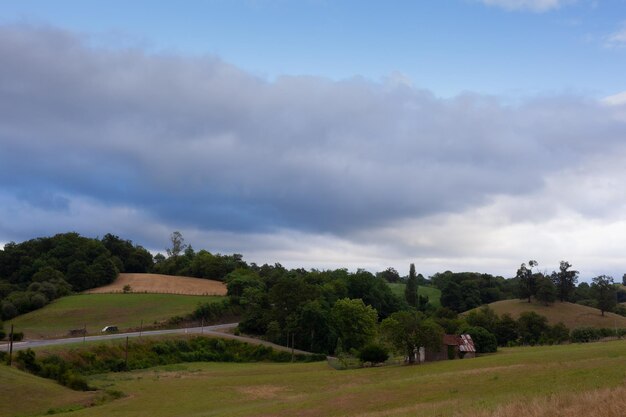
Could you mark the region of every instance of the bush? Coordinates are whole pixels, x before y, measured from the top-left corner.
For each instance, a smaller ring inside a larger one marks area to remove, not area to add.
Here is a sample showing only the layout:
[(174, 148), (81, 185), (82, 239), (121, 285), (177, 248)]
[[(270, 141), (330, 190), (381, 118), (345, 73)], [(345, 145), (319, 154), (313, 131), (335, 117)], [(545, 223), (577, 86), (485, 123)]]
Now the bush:
[(385, 362), (389, 358), (389, 354), (386, 348), (378, 344), (371, 343), (362, 348), (358, 357), (362, 363), (369, 362), (375, 364)]
[(577, 328), (571, 331), (571, 341), (578, 343), (585, 343), (600, 340), (600, 334), (598, 329), (592, 328)]

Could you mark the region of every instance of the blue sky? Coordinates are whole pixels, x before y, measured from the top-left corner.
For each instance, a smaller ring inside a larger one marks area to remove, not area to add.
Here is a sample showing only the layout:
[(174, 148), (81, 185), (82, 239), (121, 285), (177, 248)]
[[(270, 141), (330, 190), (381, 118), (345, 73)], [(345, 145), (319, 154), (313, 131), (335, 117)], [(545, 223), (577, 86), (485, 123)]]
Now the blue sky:
[(92, 237), (113, 233), (162, 252), (172, 231), (180, 230), (192, 246), (222, 253), (243, 253), (248, 261), (320, 268), (363, 267), (376, 272), (392, 265), (404, 274), (412, 261), (424, 275), (446, 270), (470, 270), (512, 276), (521, 262), (537, 259), (541, 270), (557, 269), (559, 260), (569, 260), (585, 279), (602, 273), (620, 278), (626, 270), (623, 254), (626, 242), (626, 76), (626, 1), (546, 0), (470, 0), (426, 2), (272, 1), (190, 1), (175, 5), (162, 2), (0, 1), (0, 243), (73, 230)]

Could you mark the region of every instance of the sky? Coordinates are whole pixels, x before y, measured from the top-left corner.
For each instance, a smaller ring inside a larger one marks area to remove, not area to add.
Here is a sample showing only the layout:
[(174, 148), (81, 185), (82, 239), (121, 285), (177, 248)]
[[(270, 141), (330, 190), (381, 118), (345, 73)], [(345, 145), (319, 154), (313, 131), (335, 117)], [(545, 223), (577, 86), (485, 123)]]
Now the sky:
[(142, 1), (0, 1), (0, 244), (70, 231), (93, 237), (112, 233), (157, 252), (164, 252), (171, 232), (180, 231), (192, 247), (222, 253), (242, 253), (248, 262), (279, 263), (289, 267), (366, 269), (375, 272), (394, 266), (404, 276), (412, 262), (424, 276), (445, 270), (484, 272), (511, 277), (522, 262), (537, 260), (541, 271), (558, 270), (559, 260), (568, 260), (586, 281), (601, 273), (621, 279), (626, 263), (626, 0), (443, 0), (434, 2), (382, 1), (199, 0), (174, 3)]

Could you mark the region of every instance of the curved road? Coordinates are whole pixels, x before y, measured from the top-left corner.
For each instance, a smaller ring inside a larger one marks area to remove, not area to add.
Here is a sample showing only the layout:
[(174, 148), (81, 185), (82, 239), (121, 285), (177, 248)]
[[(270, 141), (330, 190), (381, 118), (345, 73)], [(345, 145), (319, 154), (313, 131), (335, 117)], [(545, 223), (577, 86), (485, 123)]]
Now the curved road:
[[(275, 349), (291, 352), (290, 348), (262, 340), (243, 336), (238, 336), (220, 331), (236, 327), (239, 323), (229, 323), (209, 326), (178, 329), (156, 330), (137, 332), (105, 334), (94, 336), (78, 337), (54, 339), (40, 340), (29, 340), (18, 342), (14, 342), (13, 347), (14, 351), (32, 348), (79, 343), (86, 341), (98, 341), (127, 338), (132, 337), (153, 336), (175, 334), (202, 334), (224, 338), (238, 340), (253, 344), (259, 344), (271, 347)], [(0, 347), (0, 350), (8, 352), (9, 347), (8, 343)], [(303, 351), (295, 349), (293, 353), (304, 354), (312, 354), (309, 352)]]

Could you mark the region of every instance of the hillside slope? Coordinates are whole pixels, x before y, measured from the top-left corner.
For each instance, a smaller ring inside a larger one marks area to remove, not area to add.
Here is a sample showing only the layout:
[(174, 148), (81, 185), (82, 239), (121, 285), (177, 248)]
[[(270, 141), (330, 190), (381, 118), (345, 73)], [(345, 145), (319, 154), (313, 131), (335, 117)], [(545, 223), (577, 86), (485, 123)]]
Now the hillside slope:
[(120, 273), (115, 281), (111, 284), (86, 291), (86, 293), (92, 294), (99, 293), (121, 293), (126, 285), (130, 285), (132, 293), (159, 293), (176, 294), (199, 295), (226, 295), (226, 285), (219, 281), (189, 277), (175, 276), (156, 274), (132, 273)]
[(78, 409), (90, 405), (98, 394), (94, 392), (78, 392), (62, 386), (53, 381), (35, 376), (4, 365), (0, 365), (0, 400), (0, 415), (7, 417), (31, 415), (39, 415), (54, 409)]
[(42, 308), (14, 318), (4, 325), (14, 324), (17, 331), (24, 332), (26, 338), (50, 338), (67, 336), (70, 329), (81, 329), (85, 326), (89, 334), (99, 334), (103, 326), (114, 325), (121, 331), (134, 328), (138, 329), (143, 323), (144, 327), (165, 321), (174, 316), (182, 316), (190, 313), (201, 303), (221, 300), (221, 297), (211, 296), (199, 296), (164, 294), (81, 294), (61, 298)]
[(515, 300), (504, 300), (495, 302), (488, 305), (499, 315), (509, 313), (513, 318), (517, 318), (522, 312), (533, 311), (539, 314), (547, 317), (550, 324), (554, 324), (561, 322), (571, 329), (579, 327), (612, 328), (615, 327), (622, 328), (626, 328), (626, 317), (611, 313), (605, 313), (605, 317), (601, 316), (600, 310), (594, 308), (567, 302), (556, 302), (549, 306), (534, 302), (530, 303), (524, 300), (513, 299)]

